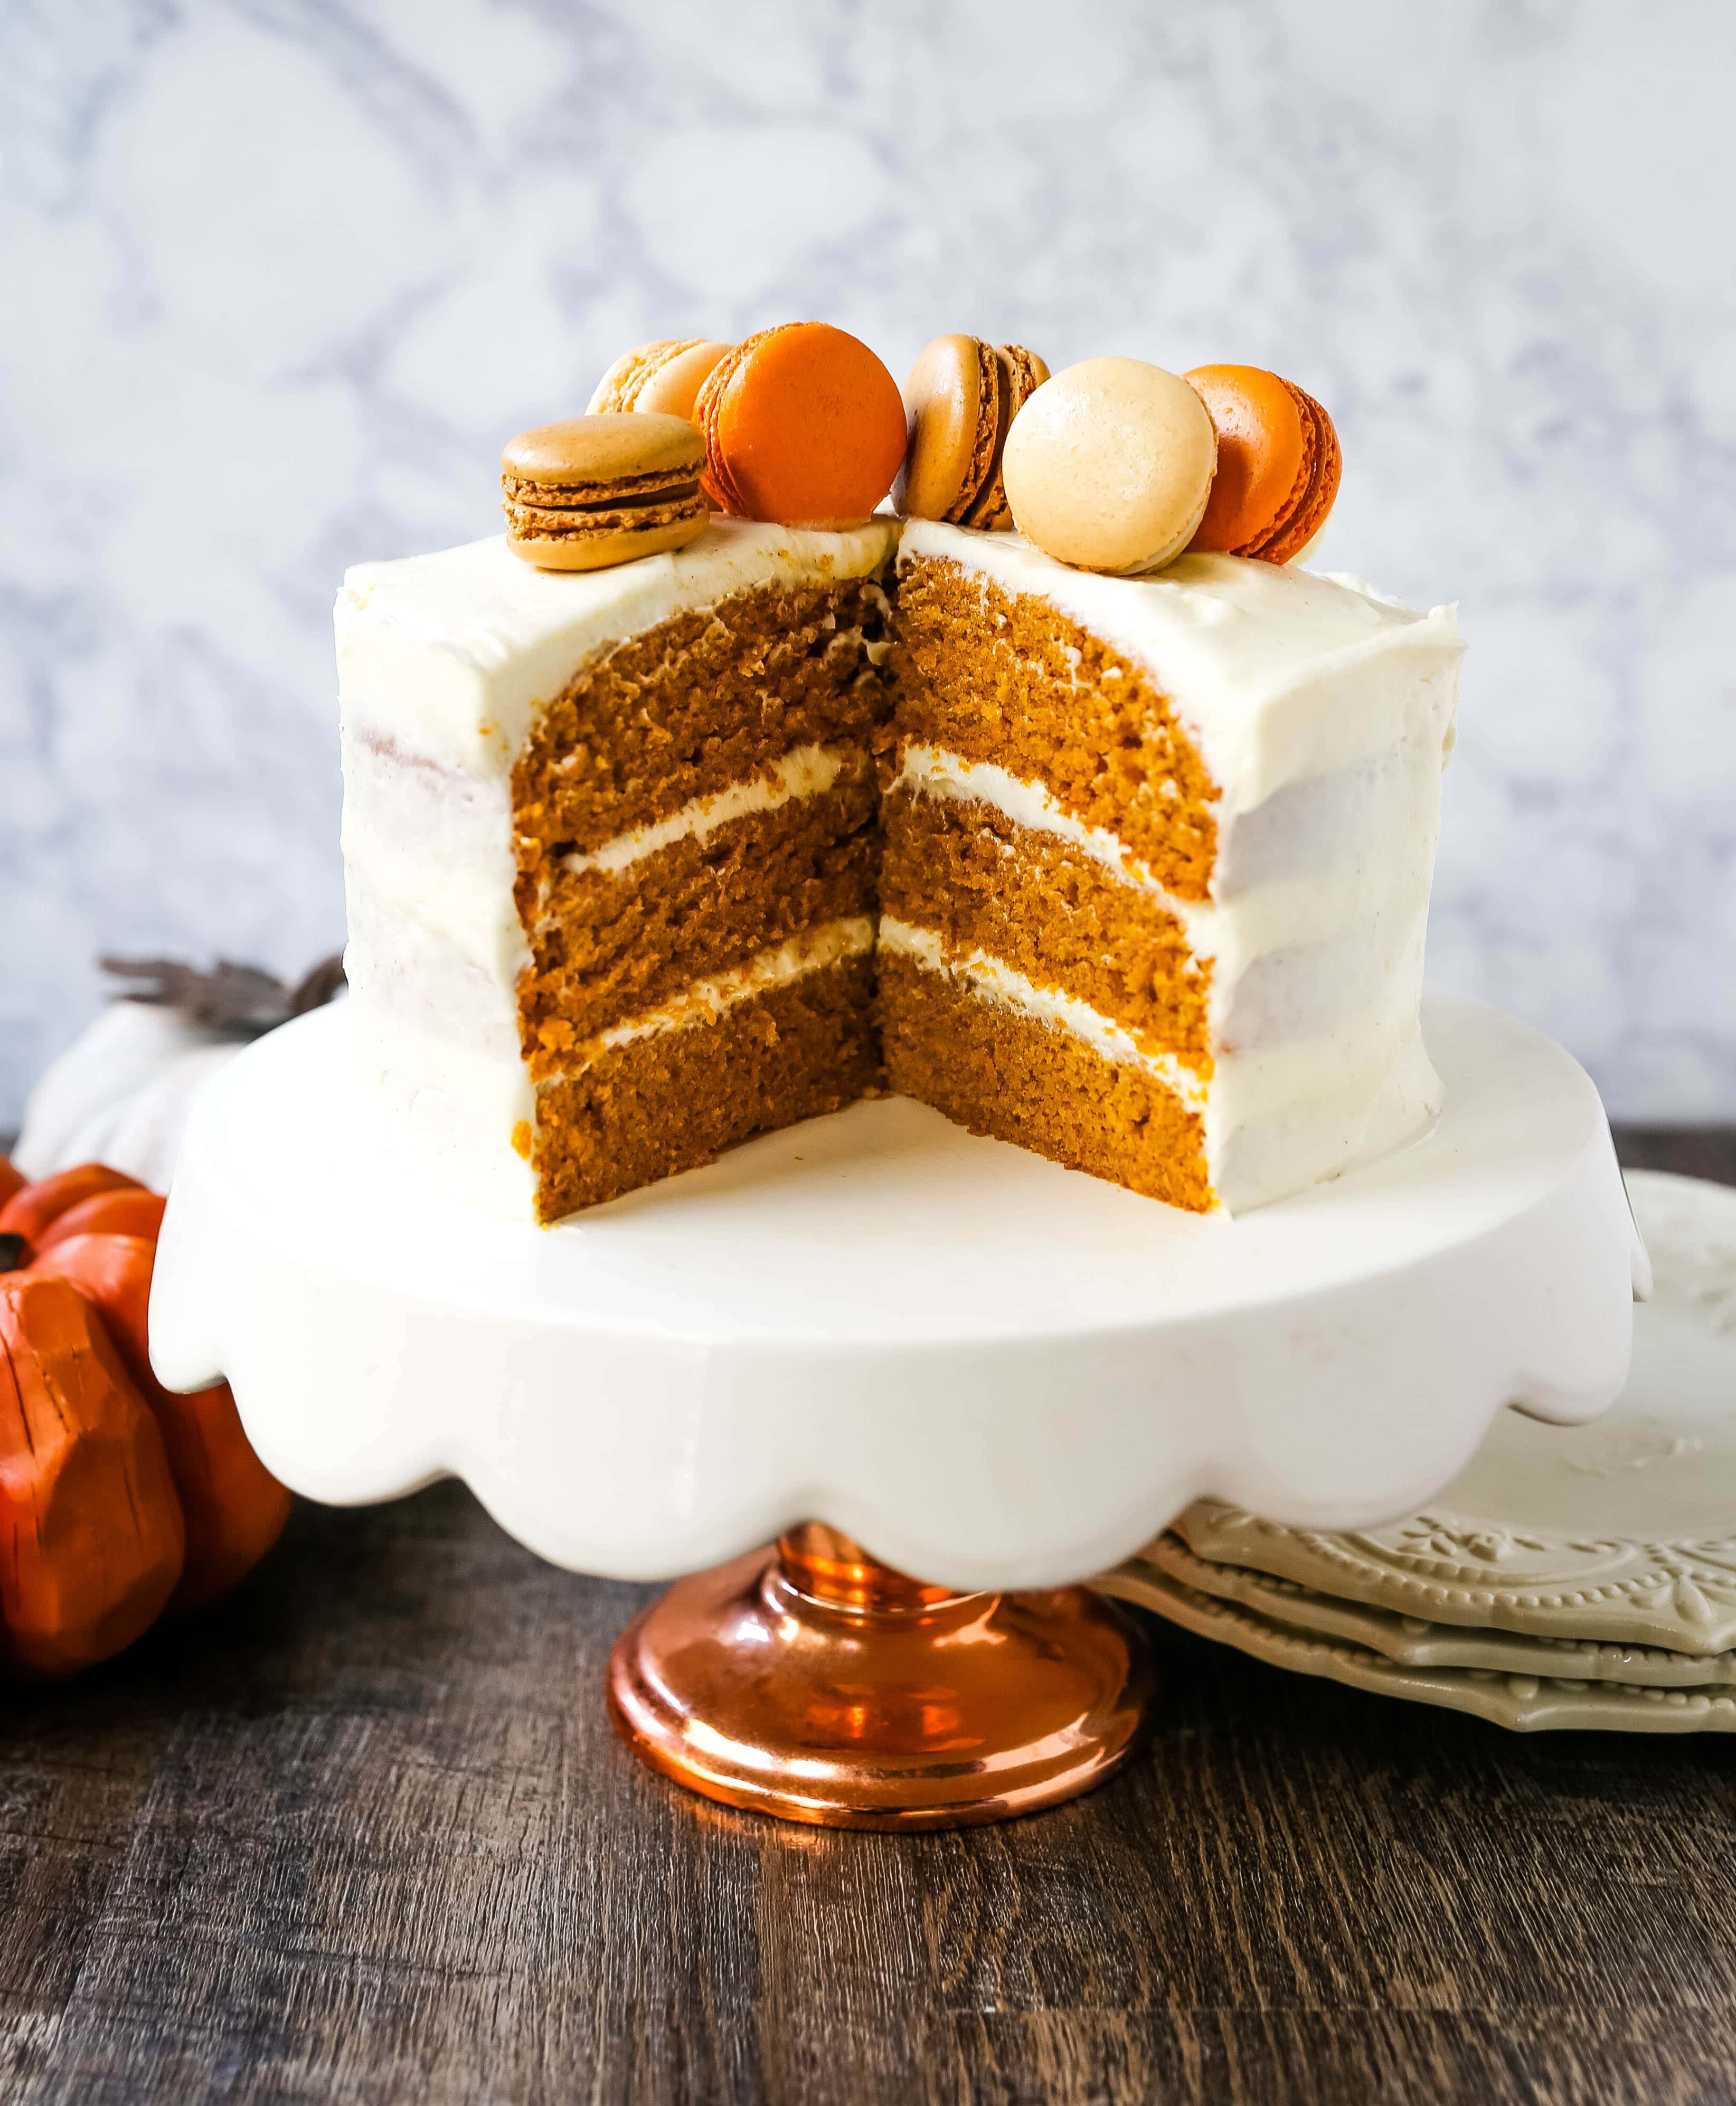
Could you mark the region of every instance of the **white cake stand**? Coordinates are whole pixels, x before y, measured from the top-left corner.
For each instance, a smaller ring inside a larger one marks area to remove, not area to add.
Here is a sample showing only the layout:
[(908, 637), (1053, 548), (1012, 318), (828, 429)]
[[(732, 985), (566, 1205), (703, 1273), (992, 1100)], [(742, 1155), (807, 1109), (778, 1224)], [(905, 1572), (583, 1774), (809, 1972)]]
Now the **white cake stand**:
[(1317, 1529), (1363, 1526), (1417, 1506), (1457, 1472), (1504, 1404), (1567, 1423), (1591, 1417), (1620, 1391), (1645, 1267), (1595, 1090), (1568, 1055), (1531, 1030), (1474, 1004), (1438, 1001), (1424, 1019), (1448, 1107), (1431, 1132), (1391, 1158), (1236, 1221), (1186, 1216), (953, 1127), (909, 1100), (881, 1100), (754, 1141), (711, 1165), (543, 1231), (451, 1203), (379, 1143), (353, 1087), (343, 1009), (318, 1012), (263, 1039), (215, 1079), (195, 1105), (163, 1230), (150, 1314), (153, 1361), (169, 1386), (191, 1390), (227, 1375), (261, 1456), (295, 1490), (339, 1504), (388, 1499), (455, 1473), (533, 1550), (575, 1570), (640, 1579), (734, 1562), (675, 1588), (625, 1633), (611, 1675), (617, 1722), (650, 1761), (713, 1795), (799, 1818), (864, 1826), (994, 1819), (1083, 1790), (1131, 1750), (1145, 1696), (1141, 1661), (1112, 1611), (1068, 1584), (1116, 1564), (1202, 1494)]

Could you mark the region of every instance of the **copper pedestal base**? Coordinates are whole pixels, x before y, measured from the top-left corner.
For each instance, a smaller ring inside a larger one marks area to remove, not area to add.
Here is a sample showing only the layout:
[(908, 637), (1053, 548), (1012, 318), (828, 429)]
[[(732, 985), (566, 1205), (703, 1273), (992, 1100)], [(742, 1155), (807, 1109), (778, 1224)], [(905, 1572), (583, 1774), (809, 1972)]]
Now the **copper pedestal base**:
[(877, 1562), (847, 1537), (810, 1522), (765, 1549), (680, 1582), (634, 1620), (616, 1645), (608, 1676), (609, 1709), (619, 1732), (644, 1761), (682, 1785), (717, 1800), (795, 1821), (841, 1827), (928, 1829), (997, 1821), (1035, 1810), (1092, 1789), (1133, 1753), (1150, 1692), (1149, 1665), (1137, 1634), (1110, 1605), (1081, 1587), (1014, 1595), (957, 1594), (913, 1580)]

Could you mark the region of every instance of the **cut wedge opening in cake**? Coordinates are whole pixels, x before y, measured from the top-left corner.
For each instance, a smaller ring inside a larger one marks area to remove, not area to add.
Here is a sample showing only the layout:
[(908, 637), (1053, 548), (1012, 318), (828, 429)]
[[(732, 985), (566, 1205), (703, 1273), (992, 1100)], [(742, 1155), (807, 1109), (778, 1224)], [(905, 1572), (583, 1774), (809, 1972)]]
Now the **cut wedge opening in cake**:
[(1072, 571), (1008, 534), (879, 518), (844, 532), (717, 522), (686, 549), (588, 576), (531, 571), (495, 544), (352, 572), (340, 603), (352, 1010), (359, 1052), (388, 1121), (469, 1196), (547, 1221), (703, 1163), (738, 1140), (891, 1087), (964, 1126), (1193, 1212), (1254, 1207), (1394, 1146), (1426, 1125), (1439, 1100), (1417, 1026), (1424, 929), (1460, 647), (1449, 609), (1420, 617), (1353, 584), (1231, 557), (1186, 558), (1151, 580)]

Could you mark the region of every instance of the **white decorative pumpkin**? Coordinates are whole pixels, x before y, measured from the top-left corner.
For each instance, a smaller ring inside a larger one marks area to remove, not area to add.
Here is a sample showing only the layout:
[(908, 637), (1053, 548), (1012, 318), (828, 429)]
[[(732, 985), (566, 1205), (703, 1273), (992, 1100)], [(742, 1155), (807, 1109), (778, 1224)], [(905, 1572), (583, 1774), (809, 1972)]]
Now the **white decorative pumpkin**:
[(11, 1157), (31, 1181), (82, 1163), (99, 1161), (162, 1193), (169, 1187), (194, 1093), (257, 1036), (328, 999), (343, 984), (337, 960), (328, 961), (294, 988), (254, 969), (222, 964), (211, 975), (157, 961), (145, 965), (104, 960), (105, 968), (121, 977), (155, 981), (154, 991), (116, 1000), (41, 1076), (26, 1104), (23, 1127)]

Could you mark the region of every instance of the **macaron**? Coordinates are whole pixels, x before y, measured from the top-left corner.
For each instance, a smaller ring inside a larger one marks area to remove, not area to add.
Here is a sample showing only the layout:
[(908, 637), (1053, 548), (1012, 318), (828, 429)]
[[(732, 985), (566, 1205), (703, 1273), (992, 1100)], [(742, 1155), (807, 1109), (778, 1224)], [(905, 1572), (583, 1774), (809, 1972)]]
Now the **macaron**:
[(691, 419), (699, 388), (714, 366), (734, 347), (730, 343), (702, 339), (662, 339), (653, 341), (622, 355), (602, 377), (587, 408), (591, 414), (634, 411), (666, 414)]
[(895, 504), (904, 515), (990, 530), (1012, 526), (1001, 471), (1004, 446), (1013, 419), (1032, 395), (1051, 376), (1045, 361), (1020, 345), (994, 346), (972, 336), (950, 334), (934, 339), (913, 366), (903, 390), (908, 435), (904, 460), (894, 490)]
[(1073, 567), (1119, 575), (1139, 575), (1163, 567), (1189, 545), (1205, 511), (1216, 462), (1215, 429), (1199, 395), (1180, 377), (1141, 361), (1111, 357), (1087, 361), (1061, 371), (1035, 392), (1008, 433), (1002, 464), (1007, 497), (1019, 531), (1045, 553)]
[(702, 482), (713, 504), (738, 517), (788, 523), (838, 522), (866, 516), (886, 497), (904, 455), (905, 422), (902, 398), (890, 373), (865, 343), (828, 324), (802, 322), (780, 325), (751, 334), (711, 369), (699, 392), (693, 418), (704, 433), (707, 465)]
[(1282, 563), (1299, 555), (1321, 530), (1336, 497), (1342, 468), (1340, 447), (1330, 419), (1321, 406), (1293, 383), (1264, 369), (1222, 365), (1196, 368), (1185, 375), (1207, 408), (1218, 436), (1218, 472), (1204, 518), (1191, 545), (1196, 550), (1223, 552)]
[(501, 484), (509, 545), (515, 554), (541, 568), (567, 571), (598, 570), (680, 548), (706, 531), (709, 514), (699, 483), (705, 446), (691, 422), (670, 414), (590, 414), (532, 429), (516, 437), (503, 451)]

